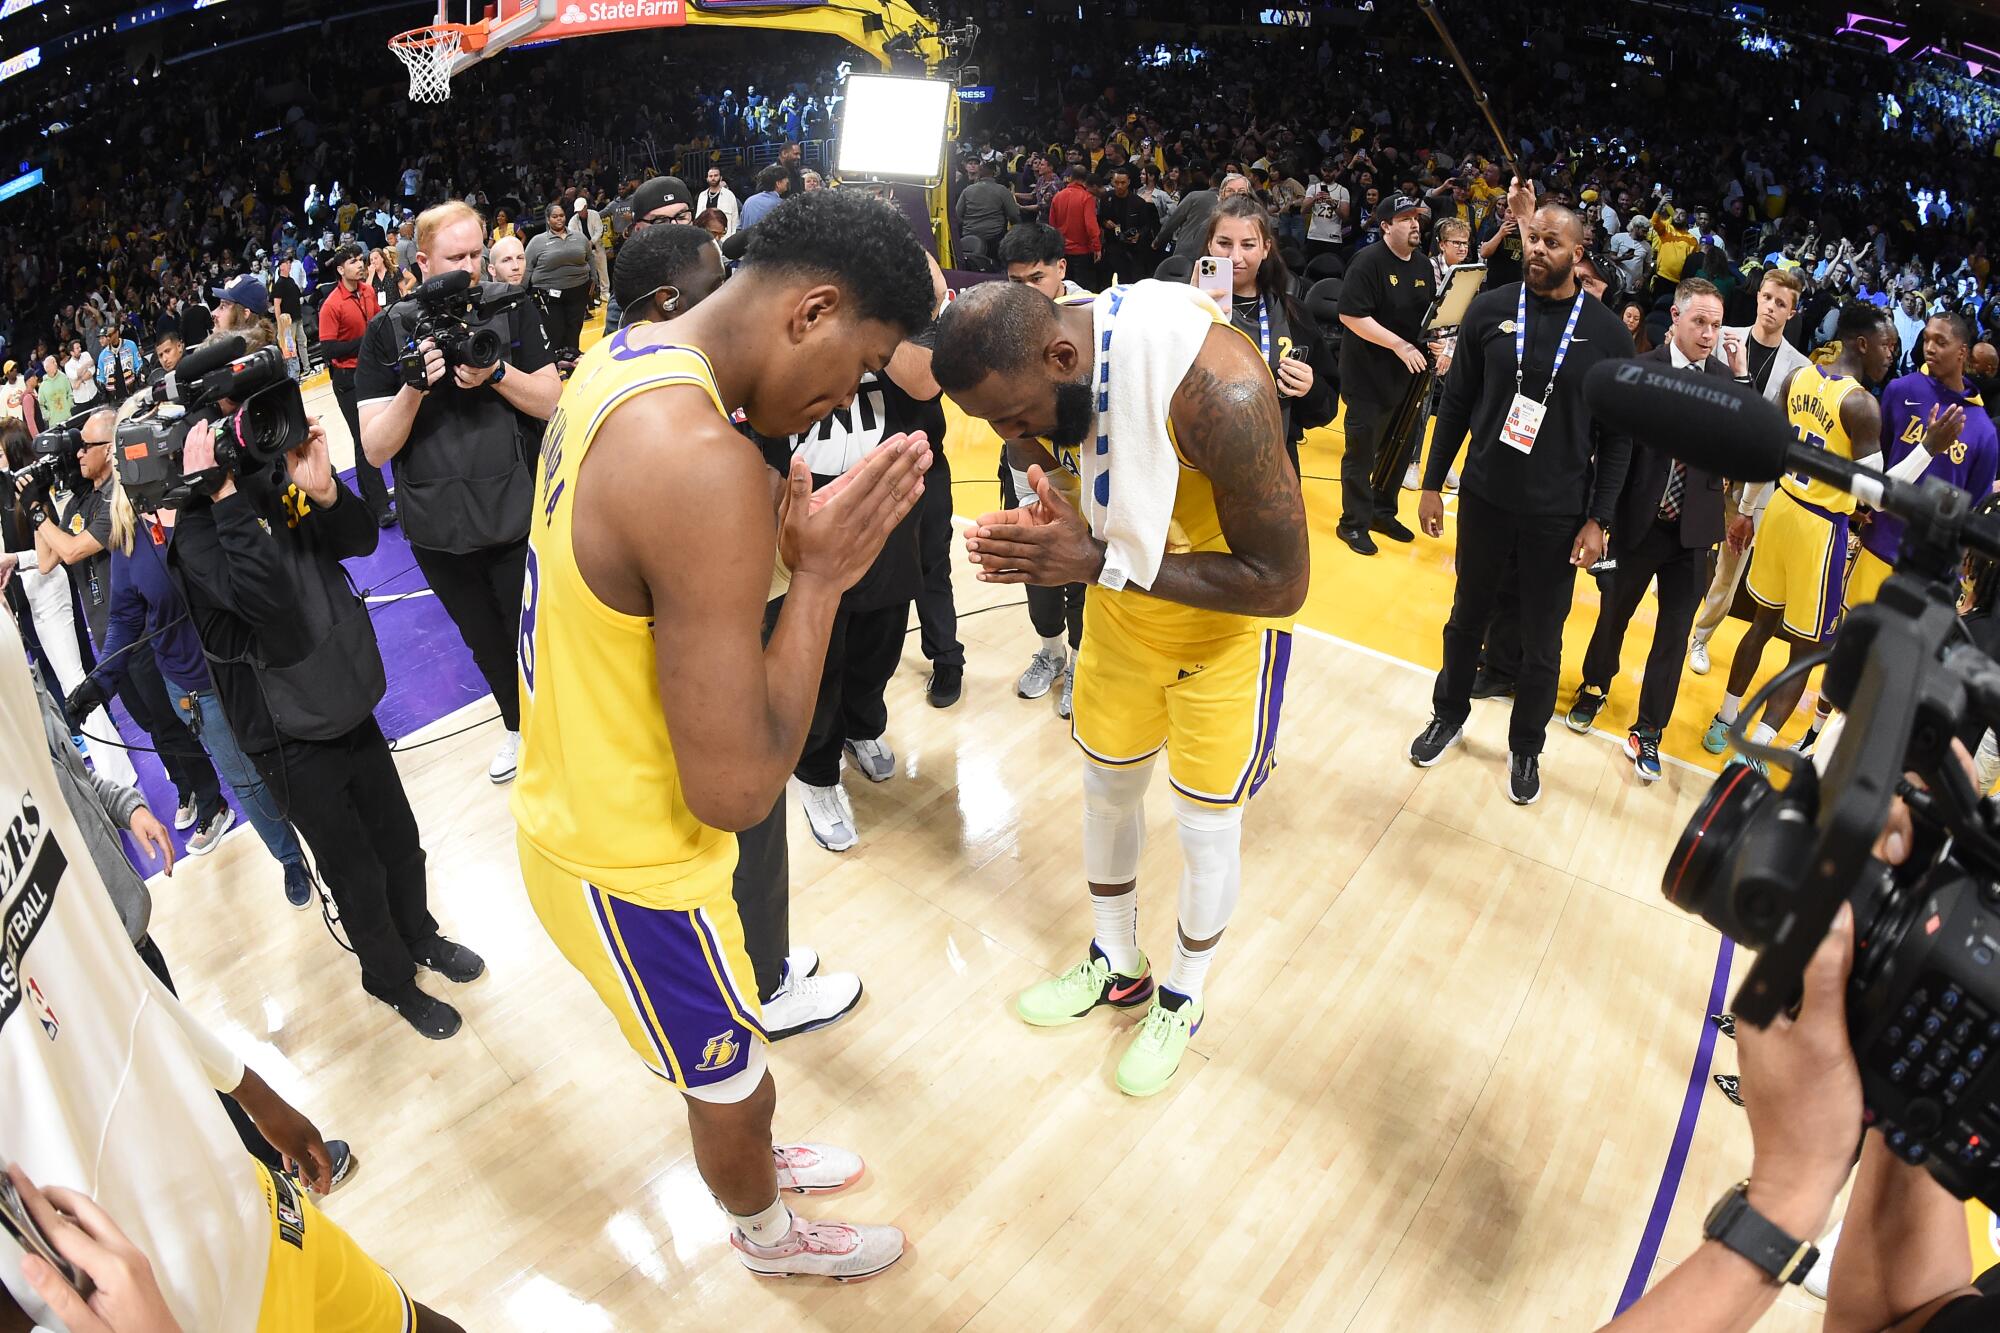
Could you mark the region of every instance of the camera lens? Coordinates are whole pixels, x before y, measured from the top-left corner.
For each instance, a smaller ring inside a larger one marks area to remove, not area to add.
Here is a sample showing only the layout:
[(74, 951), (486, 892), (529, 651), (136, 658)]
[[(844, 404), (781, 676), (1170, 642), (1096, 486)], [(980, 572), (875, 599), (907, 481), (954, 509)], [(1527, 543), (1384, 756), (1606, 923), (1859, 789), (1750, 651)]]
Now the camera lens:
[(1681, 835), (1662, 877), (1662, 894), (1675, 906), (1695, 914), (1741, 944), (1759, 948), (1762, 934), (1749, 923), (1766, 916), (1756, 903), (1744, 914), (1739, 867), (1763, 859), (1754, 855), (1775, 821), (1774, 790), (1767, 779), (1746, 763), (1731, 766), (1716, 780)]
[(467, 333), (463, 341), (461, 356), (461, 363), (472, 369), (485, 369), (498, 363), (502, 352), (501, 341), (497, 332), (490, 329), (476, 329)]

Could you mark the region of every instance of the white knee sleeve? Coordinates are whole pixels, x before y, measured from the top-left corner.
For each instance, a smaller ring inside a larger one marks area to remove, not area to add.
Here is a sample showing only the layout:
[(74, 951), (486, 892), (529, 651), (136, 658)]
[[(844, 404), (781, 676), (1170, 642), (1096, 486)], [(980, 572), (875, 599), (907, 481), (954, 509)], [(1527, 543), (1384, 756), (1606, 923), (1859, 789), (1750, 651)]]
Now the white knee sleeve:
[(1179, 927), (1190, 941), (1208, 940), (1220, 933), (1228, 924), (1240, 894), (1241, 872), (1240, 839), (1243, 807), (1218, 808), (1201, 804), (1175, 793), (1174, 801), (1184, 865), (1179, 898)]
[(1110, 885), (1127, 884), (1136, 878), (1143, 846), (1143, 799), (1154, 763), (1150, 760), (1124, 768), (1107, 768), (1088, 763), (1084, 767), (1084, 821), (1083, 848), (1086, 879), (1092, 883)]

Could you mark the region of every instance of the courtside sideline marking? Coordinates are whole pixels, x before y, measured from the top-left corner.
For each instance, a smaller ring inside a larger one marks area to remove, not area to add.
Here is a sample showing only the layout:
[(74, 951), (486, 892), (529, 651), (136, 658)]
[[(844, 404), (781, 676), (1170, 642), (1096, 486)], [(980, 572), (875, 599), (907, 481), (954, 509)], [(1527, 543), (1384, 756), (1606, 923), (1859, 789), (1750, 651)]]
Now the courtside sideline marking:
[(1718, 1030), (1706, 1015), (1724, 1012), (1734, 944), (1726, 935), (1720, 941), (1707, 1007), (1701, 1020), (1702, 1031), (1688, 1079), (1681, 1112), (1648, 1219), (1615, 1311), (1620, 1315), (1645, 1293), (1676, 1196), (1705, 1093)]

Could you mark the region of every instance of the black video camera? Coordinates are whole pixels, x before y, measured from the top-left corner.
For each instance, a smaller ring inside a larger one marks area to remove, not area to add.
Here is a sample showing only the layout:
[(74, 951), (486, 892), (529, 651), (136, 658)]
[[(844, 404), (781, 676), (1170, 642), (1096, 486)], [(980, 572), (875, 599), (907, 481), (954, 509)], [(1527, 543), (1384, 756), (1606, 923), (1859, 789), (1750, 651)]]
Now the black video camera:
[(389, 312), (397, 328), (409, 329), (398, 364), (405, 384), (422, 392), (430, 387), (420, 344), (427, 339), (442, 353), (447, 369), (462, 366), (477, 370), (493, 367), (501, 358), (507, 347), (498, 331), (480, 326), (528, 299), (525, 288), (510, 284), (475, 284), (471, 274), (461, 270), (444, 273), (425, 281)]
[(76, 493), (86, 489), (81, 469), (80, 454), (87, 446), (82, 437), (82, 428), (90, 413), (86, 410), (39, 433), (31, 441), (33, 461), (13, 475), (17, 486), (26, 481), (19, 493), (27, 505), (47, 504), (51, 491), (59, 489)]
[[(1682, 835), (1662, 878), (1664, 896), (1759, 954), (1732, 1004), (1739, 1019), (1763, 1027), (1798, 998), (1804, 970), (1844, 901), (1854, 909), (1855, 952), (1846, 1001), (1850, 1041), (1860, 1070), (1866, 1120), (1904, 1162), (1923, 1164), (1952, 1194), (2000, 1207), (2000, 836), (2000, 807), (1980, 795), (1953, 751), (1953, 739), (2000, 724), (2000, 665), (1973, 644), (1955, 606), (1966, 551), (2000, 560), (2000, 513), (1975, 512), (1968, 494), (1936, 478), (1909, 484), (1800, 443), (1779, 410), (1752, 389), (1630, 360), (1593, 366), (1584, 388), (1595, 416), (1695, 465), (1762, 481), (1788, 471), (1826, 481), (1907, 522), (1898, 562), (1874, 602), (1851, 610), (1830, 648), (1797, 659), (1744, 705), (1731, 736), (1740, 752), (1790, 773), (1781, 791), (1752, 765), (1733, 765), (1717, 778)], [(1823, 774), (1803, 755), (1749, 740), (1744, 730), (1776, 687), (1822, 664), (1822, 694), (1846, 715)], [(1894, 797), (1910, 807), (1914, 834), (1908, 859), (1893, 869), (1872, 855)]]
[[(299, 384), (290, 377), (281, 349), (269, 345), (246, 355), (244, 338), (225, 334), (187, 354), (174, 372), (151, 387), (148, 408), (118, 424), (115, 455), (121, 482), (135, 507), (143, 511), (181, 507), (191, 495), (206, 493), (229, 474), (247, 474), (268, 465), (305, 440), (309, 430)], [(191, 476), (184, 473), (183, 453), (189, 431), (200, 422), (213, 423), (216, 465)]]

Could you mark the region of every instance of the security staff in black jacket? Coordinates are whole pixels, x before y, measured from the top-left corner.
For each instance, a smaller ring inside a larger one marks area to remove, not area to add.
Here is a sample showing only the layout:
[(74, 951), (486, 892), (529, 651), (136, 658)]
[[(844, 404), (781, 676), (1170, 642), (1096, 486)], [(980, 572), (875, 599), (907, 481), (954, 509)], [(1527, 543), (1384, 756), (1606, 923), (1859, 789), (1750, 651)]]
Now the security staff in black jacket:
[(1409, 747), (1412, 763), (1428, 768), (1462, 738), (1481, 646), (1510, 556), (1517, 563), (1523, 656), (1509, 731), (1509, 796), (1516, 804), (1531, 804), (1540, 794), (1539, 756), (1557, 695), (1563, 623), (1572, 604), (1575, 568), (1589, 568), (1603, 553), (1630, 458), (1630, 439), (1597, 425), (1583, 403), (1582, 384), (1590, 365), (1633, 356), (1631, 339), (1618, 316), (1582, 290), (1575, 271), (1587, 237), (1581, 218), (1559, 203), (1534, 209), (1532, 192), (1517, 181), (1509, 197), (1527, 246), (1526, 282), (1487, 289), (1467, 309), (1436, 421), (1419, 507), (1420, 526), (1432, 538), (1443, 534), (1443, 480), (1470, 435), (1458, 503), (1457, 583), (1453, 607), (1443, 634), (1443, 665), (1433, 690), (1433, 720)]
[(339, 561), (373, 553), (380, 533), (369, 511), (332, 473), (323, 429), (314, 421), (306, 442), (267, 470), (239, 476), (217, 469), (212, 431), (206, 423), (190, 429), (182, 465), (208, 498), (184, 505), (169, 552), (231, 728), (312, 853), (361, 968), (364, 991), (388, 1004), (424, 1036), (443, 1040), (460, 1028), (459, 1012), (418, 987), (414, 971), (423, 965), (455, 982), (473, 981), (485, 968), (476, 952), (444, 938), (428, 908), (424, 851), (393, 758), (371, 711), (385, 690), (383, 667), (372, 624)]
[[(1637, 717), (1626, 744), (1640, 779), (1651, 782), (1661, 777), (1657, 746), (1676, 701), (1692, 623), (1707, 586), (1706, 552), (1730, 535), (1725, 514), (1726, 479), (1683, 463), (1644, 443), (1637, 442), (1616, 514), (1616, 563), (1583, 664), (1583, 680), (1566, 722), (1575, 732), (1588, 732), (1605, 703), (1629, 623), (1648, 586), (1658, 579), (1658, 617), (1644, 675)], [(1723, 304), (1718, 290), (1703, 278), (1684, 279), (1676, 292), (1668, 340), (1639, 359), (1735, 380), (1731, 367), (1713, 353), (1722, 330)], [(1750, 523), (1745, 518), (1732, 539), (1748, 542)]]
[[(516, 652), (534, 483), (531, 466), (542, 424), (552, 414), (562, 389), (541, 321), (526, 302), (489, 322), (505, 349), (498, 364), (486, 369), (447, 367), (442, 353), (424, 339), (426, 388), (406, 385), (398, 363), (412, 335), (405, 306), (392, 306), (372, 319), (361, 341), (355, 383), (366, 462), (393, 465), (400, 521), (429, 587), (458, 628), (499, 707), (505, 736), (487, 771), (493, 783), (509, 782), (515, 773), (519, 742), (519, 708)], [(427, 209), (417, 220), (415, 261), (423, 279), (459, 270), (478, 278), (484, 250), (485, 224), (478, 212), (458, 200)]]

